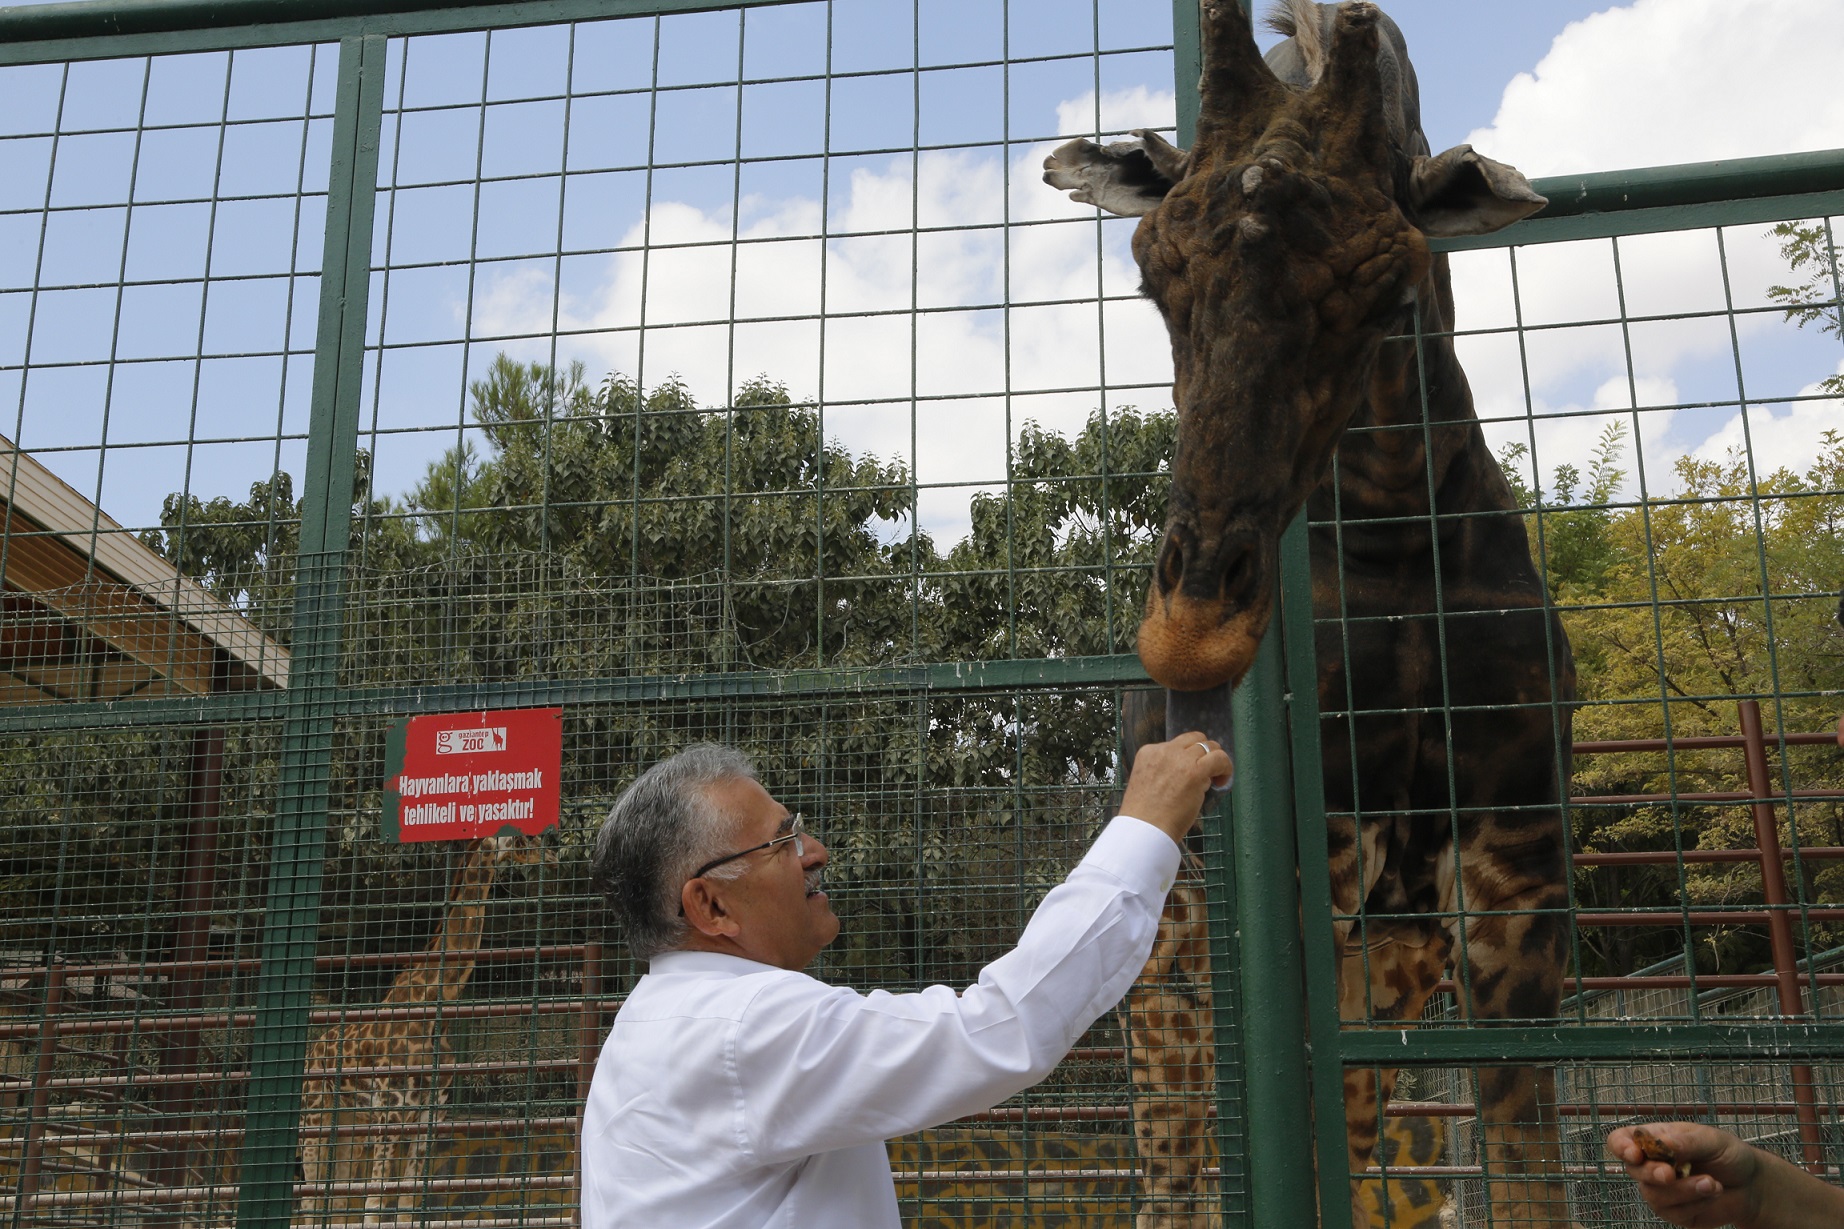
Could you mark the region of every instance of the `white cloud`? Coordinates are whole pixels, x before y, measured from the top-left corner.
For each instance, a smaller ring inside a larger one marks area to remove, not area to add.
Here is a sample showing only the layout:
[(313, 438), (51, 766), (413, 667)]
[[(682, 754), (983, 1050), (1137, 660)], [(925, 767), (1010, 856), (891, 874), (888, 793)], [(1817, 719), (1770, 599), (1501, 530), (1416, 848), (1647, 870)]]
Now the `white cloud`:
[[(1131, 222), (1095, 225), (1093, 208), (1075, 205), (1040, 181), (1048, 144), (1021, 152), (1009, 169), (991, 154), (932, 151), (853, 171), (821, 242), (821, 226), (821, 205), (805, 199), (743, 201), (740, 227), (725, 213), (662, 199), (616, 243), (626, 251), (565, 276), (557, 313), (561, 354), (653, 384), (680, 375), (701, 404), (720, 404), (745, 380), (763, 373), (784, 383), (795, 397), (823, 399), (828, 433), (856, 452), (909, 462), (921, 483), (989, 483), (1005, 476), (1005, 442), (1029, 419), (1069, 433), (1097, 407), (1104, 364), (1110, 386), (1144, 382), (1158, 388), (1109, 395), (1110, 403), (1168, 404), (1169, 344), (1156, 313), (1144, 302), (1101, 305), (1097, 298), (1138, 284), (1127, 243)], [(553, 310), (551, 279), (537, 268), (518, 267), (485, 278), (474, 309), (477, 335), (548, 334)], [(1137, 89), (1103, 95), (1098, 111), (1109, 126), (1171, 124), (1172, 95)], [(948, 541), (965, 533), (971, 488), (923, 493), (923, 526)], [(1065, 125), (1089, 131), (1098, 109), (1093, 95), (1058, 108)]]
[(1057, 106), (1057, 131), (1067, 137), (1111, 135), (1139, 128), (1172, 129), (1176, 122), (1175, 96), (1172, 92), (1137, 86), (1129, 89), (1103, 92), (1098, 99), (1093, 90), (1078, 98), (1063, 102)]
[[(1509, 83), (1492, 126), (1473, 132), (1468, 141), (1533, 177), (1710, 160), (1844, 146), (1844, 95), (1835, 84), (1844, 53), (1844, 5), (1835, 0), (1636, 0), (1566, 26), (1534, 71)], [(1826, 355), (1816, 337), (1791, 343), (1771, 335), (1791, 331), (1776, 312), (1730, 318), (1728, 308), (1763, 306), (1765, 288), (1788, 277), (1768, 227), (1749, 227), (1702, 231), (1628, 237), (1615, 246), (1606, 240), (1526, 248), (1518, 253), (1516, 298), (1505, 253), (1462, 254), (1453, 261), (1460, 329), (1571, 325), (1525, 334), (1522, 348), (1508, 335), (1461, 342), (1482, 414), (1521, 414), (1527, 385), (1533, 407), (1619, 404), (1630, 381), (1641, 389), (1640, 405), (1736, 400), (1731, 351), (1773, 341), (1789, 354)], [(1676, 485), (1669, 466), (1679, 454), (1717, 455), (1739, 439), (1740, 419), (1713, 410), (1644, 414), (1647, 486), (1655, 494)], [(1769, 473), (1762, 448), (1805, 447), (1832, 406), (1809, 402), (1777, 418), (1773, 430), (1754, 432), (1757, 464)], [(1563, 461), (1585, 467), (1599, 429), (1550, 422), (1544, 469)], [(1620, 325), (1645, 317), (1677, 317)]]
[[(1676, 441), (1681, 395), (1675, 383), (1667, 377), (1651, 377), (1630, 381), (1623, 375), (1602, 382), (1585, 401), (1555, 404), (1535, 400), (1527, 417), (1521, 404), (1479, 402), (1486, 438), (1495, 456), (1514, 443), (1525, 446), (1519, 469), (1526, 485), (1539, 485), (1546, 495), (1554, 495), (1554, 477), (1559, 465), (1572, 465), (1585, 476), (1608, 428), (1617, 427), (1622, 433), (1619, 452), (1613, 463), (1627, 475), (1612, 496), (1619, 500), (1640, 496), (1640, 466), (1644, 467), (1646, 489), (1656, 494), (1669, 481), (1674, 463), (1686, 450)], [(1635, 419), (1639, 438), (1634, 440)]]
[(1844, 5), (1834, 0), (1638, 0), (1567, 25), (1532, 73), (1520, 74), (1507, 86), (1493, 124), (1468, 138), (1479, 148), (1536, 176), (1832, 148), (1844, 143), (1844, 93), (1835, 88), (1844, 54)]
[[(1844, 432), (1844, 400), (1834, 397), (1749, 407), (1745, 421), (1739, 411), (1693, 450), (1698, 459), (1723, 462), (1733, 455), (1745, 455), (1751, 452), (1756, 478), (1764, 478), (1782, 468), (1803, 475), (1820, 453), (1824, 432)], [(1822, 388), (1818, 381), (1801, 388), (1800, 397), (1816, 399)], [(1836, 374), (1844, 376), (1844, 361), (1839, 362)]]
[[(737, 224), (727, 213), (663, 199), (618, 242), (651, 247), (565, 272), (557, 314), (566, 354), (655, 383), (678, 373), (703, 403), (720, 403), (741, 381), (762, 373), (826, 404), (828, 432), (856, 451), (911, 462), (921, 483), (984, 483), (1003, 477), (1005, 440), (1027, 419), (1074, 431), (1101, 399), (1092, 386), (1150, 385), (1107, 398), (1148, 407), (1169, 404), (1170, 348), (1155, 312), (1139, 301), (1100, 306), (1098, 293), (1127, 293), (1138, 281), (1127, 247), (1132, 220), (1103, 222), (1039, 180), (1046, 145), (1020, 153), (1008, 168), (994, 154), (934, 152), (856, 168), (836, 193), (822, 241), (822, 214), (817, 200), (745, 198)], [(1614, 246), (1598, 241), (1527, 248), (1518, 254), (1514, 296), (1510, 258), (1502, 250), (1454, 258), (1460, 329), (1504, 331), (1462, 337), (1461, 353), (1492, 441), (1533, 440), (1546, 478), (1560, 462), (1585, 468), (1610, 412), (1636, 408), (1645, 469), (1652, 493), (1668, 488), (1674, 458), (1726, 448), (1729, 412), (1652, 409), (1735, 398), (1710, 360), (1736, 345), (1727, 307), (1760, 305), (1762, 290), (1786, 274), (1766, 228), (1731, 228), (1719, 253), (1714, 231), (1631, 237)], [(1534, 175), (1642, 166), (1844, 144), (1844, 93), (1833, 84), (1844, 43), (1844, 4), (1836, 0), (1640, 0), (1567, 26), (1535, 69), (1509, 84), (1493, 125), (1471, 135), (1481, 149)], [(1067, 100), (1057, 107), (1057, 131), (1092, 136), (1173, 123), (1172, 93), (1140, 87)], [(516, 266), (477, 293), (476, 328), (502, 334), (550, 331), (553, 291), (546, 273)], [(1835, 403), (1810, 403), (1786, 412), (1753, 438), (1759, 458), (1765, 442), (1802, 449)], [(965, 529), (966, 491), (929, 494), (923, 524), (948, 539)], [(1738, 318), (1740, 342), (1786, 325), (1771, 313)]]

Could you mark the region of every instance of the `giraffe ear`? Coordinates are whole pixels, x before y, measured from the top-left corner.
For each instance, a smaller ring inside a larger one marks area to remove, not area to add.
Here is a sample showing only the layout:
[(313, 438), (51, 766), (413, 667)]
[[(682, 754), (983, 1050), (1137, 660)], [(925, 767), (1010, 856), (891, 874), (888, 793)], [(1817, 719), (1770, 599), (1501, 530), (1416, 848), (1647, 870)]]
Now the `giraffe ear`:
[(1456, 237), (1492, 233), (1540, 210), (1548, 203), (1515, 168), (1480, 155), (1469, 145), (1459, 145), (1437, 156), (1420, 156), (1414, 160), (1410, 174), (1409, 197), (1413, 220), (1429, 237)]
[(1073, 201), (1095, 205), (1119, 216), (1142, 216), (1157, 207), (1188, 166), (1188, 155), (1149, 130), (1139, 130), (1133, 139), (1101, 146), (1082, 138), (1065, 143), (1045, 159), (1044, 181), (1053, 187), (1069, 191)]

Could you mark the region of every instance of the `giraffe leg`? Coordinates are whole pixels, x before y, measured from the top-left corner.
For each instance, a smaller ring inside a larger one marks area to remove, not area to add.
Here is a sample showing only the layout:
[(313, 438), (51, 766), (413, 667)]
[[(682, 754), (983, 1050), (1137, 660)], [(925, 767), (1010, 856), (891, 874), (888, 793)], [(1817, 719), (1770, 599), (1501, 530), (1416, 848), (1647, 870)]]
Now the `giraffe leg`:
[[(423, 1091), (424, 1100), (421, 1112), (416, 1116), (414, 1130), (407, 1137), (401, 1161), (400, 1179), (417, 1180), (427, 1177), (426, 1164), (446, 1097), (446, 1087), (438, 1086)], [(423, 1190), (405, 1188), (397, 1196), (397, 1207), (400, 1212), (413, 1214), (419, 1210), (424, 1194)], [(441, 1064), (447, 1067), (453, 1060), (443, 1042)]]
[[(426, 1126), (420, 1128), (405, 1141), (401, 1162), (400, 1179), (413, 1181), (424, 1177), (423, 1166), (428, 1152)], [(419, 1210), (422, 1191), (405, 1187), (396, 1197), (396, 1208), (400, 1214), (413, 1214)]]
[(1152, 955), (1128, 1000), (1127, 1020), (1136, 1143), (1141, 1163), (1143, 1200), (1135, 1221), (1136, 1229), (1216, 1229), (1215, 1194), (1203, 1171), (1215, 1160), (1212, 1108), (1215, 1100), (1214, 1039), (1206, 913), (1203, 886), (1194, 876), (1174, 886)]
[[(1438, 920), (1393, 919), (1367, 923), (1365, 943), (1348, 940), (1341, 964), (1341, 1017), (1347, 1020), (1365, 1020), (1413, 1025), (1444, 972), (1452, 948)], [(1383, 1111), (1394, 1091), (1397, 1068), (1347, 1068), (1344, 1079), (1348, 1160), (1352, 1174), (1363, 1173), (1376, 1159)], [(1353, 1179), (1352, 1196), (1356, 1208), (1363, 1180)], [(1367, 1225), (1367, 1217), (1354, 1223)]]
[[(316, 1188), (328, 1181), (333, 1160), (331, 1135), (326, 1133), (337, 1117), (337, 1094), (327, 1081), (310, 1078), (303, 1082), (301, 1153), (302, 1181), (308, 1189), (297, 1204), (297, 1223), (308, 1223), (321, 1218), (328, 1207), (325, 1194)], [(308, 1053), (307, 1063), (309, 1072), (327, 1069), (331, 1066), (321, 1041), (317, 1040)]]
[(331, 1184), (350, 1182), (363, 1176), (363, 1166), (356, 1152), (367, 1148), (363, 1137), (354, 1137), (347, 1128), (366, 1120), (360, 1102), (354, 1103), (348, 1090), (335, 1088), (332, 1093), (328, 1112), (316, 1124), (329, 1130), (324, 1138), (303, 1140), (303, 1181), (321, 1188), (311, 1190), (302, 1200), (302, 1209), (316, 1226), (343, 1219), (339, 1214), (354, 1202), (350, 1196), (335, 1195), (325, 1188)]
[[(1464, 956), (1457, 988), (1463, 1014), (1478, 1020), (1549, 1020), (1559, 1012), (1562, 978), (1567, 963), (1568, 915), (1560, 833), (1540, 833), (1532, 840), (1530, 820), (1521, 817), (1513, 829), (1486, 821), (1464, 836), (1460, 861), (1463, 915), (1448, 924), (1463, 934)], [(1478, 1072), (1478, 1095), (1492, 1224), (1501, 1229), (1565, 1229), (1570, 1226), (1552, 1067), (1507, 1066), (1483, 1068)]]
[[(1128, 1044), (1136, 1149), (1140, 1162), (1142, 1198), (1135, 1220), (1136, 1229), (1221, 1229), (1215, 1188), (1205, 1180), (1205, 1170), (1215, 1162), (1215, 1137), (1210, 1109), (1215, 1103), (1214, 1035), (1204, 895), (1196, 862), (1190, 860), (1185, 875), (1170, 896), (1153, 953), (1120, 1013)], [(1139, 747), (1165, 738), (1166, 692), (1157, 688), (1125, 690), (1122, 697), (1123, 762), (1130, 764)]]
[(1136, 993), (1132, 1007), (1136, 1056), (1147, 1050), (1162, 1052), (1159, 1057), (1135, 1062), (1133, 1069), (1135, 1139), (1141, 1159), (1143, 1200), (1134, 1222), (1136, 1229), (1217, 1229), (1209, 1210), (1214, 1196), (1202, 1173), (1214, 1154), (1210, 1147), (1209, 1120), (1199, 1118), (1207, 1109), (1197, 1090), (1214, 1082), (1211, 1064), (1175, 1053), (1179, 1049), (1154, 1040), (1172, 1022), (1195, 1016), (1196, 1006), (1186, 993), (1161, 992), (1150, 987)]
[(414, 1129), (402, 1121), (398, 1107), (394, 1104), (382, 1108), (373, 1120), (380, 1125), (389, 1125), (393, 1130), (371, 1137), (364, 1200), (364, 1224), (374, 1226), (382, 1222), (385, 1207), (396, 1203), (395, 1195), (386, 1191), (385, 1185), (396, 1177), (401, 1167), (399, 1159), (407, 1141), (407, 1131)]
[[(299, 1209), (302, 1216), (310, 1221), (319, 1219), (326, 1206), (326, 1196), (315, 1188), (328, 1181), (327, 1169), (330, 1157), (324, 1140), (304, 1137), (302, 1143), (302, 1177), (309, 1190), (300, 1201)], [(324, 1126), (324, 1123), (304, 1119), (303, 1126)]]
[[(1339, 953), (1338, 986), (1341, 1019), (1348, 1022), (1414, 1022), (1444, 973), (1452, 946), (1438, 919), (1358, 916), (1385, 873), (1391, 825), (1381, 822), (1356, 823), (1347, 817), (1330, 822), (1328, 850), (1334, 911), (1342, 920), (1334, 922), (1334, 940)], [(1376, 1160), (1383, 1111), (1394, 1089), (1396, 1068), (1347, 1068), (1343, 1078), (1349, 1172), (1361, 1174)], [(1370, 1224), (1360, 1198), (1366, 1179), (1352, 1178), (1353, 1224), (1360, 1226)]]

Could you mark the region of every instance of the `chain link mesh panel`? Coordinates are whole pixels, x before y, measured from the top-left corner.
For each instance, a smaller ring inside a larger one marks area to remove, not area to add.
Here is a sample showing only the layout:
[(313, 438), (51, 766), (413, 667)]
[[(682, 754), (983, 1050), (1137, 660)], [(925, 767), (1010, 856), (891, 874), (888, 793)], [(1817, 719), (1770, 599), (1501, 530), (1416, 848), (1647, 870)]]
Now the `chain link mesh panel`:
[[(617, 791), (649, 762), (696, 738), (739, 744), (827, 844), (843, 935), (814, 971), (863, 988), (965, 983), (1006, 946), (1109, 814), (1137, 619), (1173, 440), (1165, 334), (1136, 296), (1127, 220), (1094, 218), (1037, 183), (1042, 153), (1067, 135), (1173, 125), (1164, 101), (1191, 32), (1140, 6), (865, 2), (626, 15), (559, 8), (548, 24), (480, 30), (452, 14), (384, 14), (297, 31), (182, 32), (0, 68), (0, 405), (11, 405), (0, 551), (0, 756), (12, 815), (0, 870), (0, 1175), (15, 1225), (570, 1225), (576, 1117), (597, 1046), (636, 972), (587, 887), (587, 842)], [(1788, 454), (1839, 393), (1812, 347), (1839, 319), (1834, 217), (1752, 223), (1456, 254), (1460, 350), (1575, 655), (1581, 707), (1534, 714), (1576, 752), (1565, 807), (1570, 888), (1562, 1034), (1643, 1057), (1564, 1061), (1542, 1096), (1569, 1209), (1583, 1225), (1625, 1223), (1634, 1206), (1598, 1146), (1612, 1124), (1695, 1114), (1836, 1173), (1839, 1097), (1832, 1054), (1737, 1058), (1721, 1028), (1835, 1024), (1838, 832), (1838, 443)], [(1203, 1135), (1206, 1218), (1250, 1221), (1246, 1142), (1264, 1110), (1245, 1103), (1231, 847), (1213, 826), (1194, 897), (1210, 974), (1142, 984), (1215, 1009), (1197, 1064), (1134, 1095), (1161, 1036), (1107, 1015), (1046, 1083), (986, 1114), (890, 1144), (905, 1220), (917, 1225), (1109, 1224), (1167, 1210), (1142, 1194), (1132, 1115), (1162, 1104)], [(1387, 1061), (1406, 1064), (1376, 1123), (1384, 1169), (1349, 1174), (1370, 1225), (1498, 1224), (1521, 1197), (1478, 1112), (1503, 1061), (1555, 1059), (1522, 1033), (1494, 1049), (1461, 966), (1399, 1036), (1368, 991), (1347, 996), (1343, 1065), (1381, 1085)], [(415, 713), (562, 704), (565, 817), (540, 846), (487, 869), (472, 848), (386, 845), (378, 828), (389, 727)], [(1434, 699), (1409, 711), (1325, 698), (1331, 723), (1418, 722), (1450, 757), (1450, 801), (1414, 819), (1456, 833), (1472, 816), (1463, 746), (1480, 725), (1464, 654), (1442, 653)], [(1363, 970), (1429, 915), (1370, 896), (1342, 917)], [(1359, 779), (1333, 820), (1385, 827), (1407, 812)], [(1461, 890), (1443, 917), (1458, 941), (1530, 913), (1483, 907)], [(1349, 661), (1364, 620), (1321, 611), (1321, 660)], [(1680, 385), (1654, 378), (1666, 359), (1716, 339), (1718, 357)], [(1424, 621), (1435, 641), (1463, 642), (1467, 620), (1438, 608)]]

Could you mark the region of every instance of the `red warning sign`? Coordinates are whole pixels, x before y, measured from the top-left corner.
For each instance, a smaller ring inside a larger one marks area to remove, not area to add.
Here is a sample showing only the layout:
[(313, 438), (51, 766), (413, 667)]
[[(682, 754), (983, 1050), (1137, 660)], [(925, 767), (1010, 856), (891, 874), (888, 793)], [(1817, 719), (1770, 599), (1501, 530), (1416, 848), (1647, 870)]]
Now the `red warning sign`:
[(404, 843), (472, 838), (494, 834), (509, 826), (534, 836), (559, 822), (559, 776), (561, 761), (561, 708), (545, 708), (425, 715), (407, 719), (393, 727), (387, 744), (383, 826), (384, 838)]

